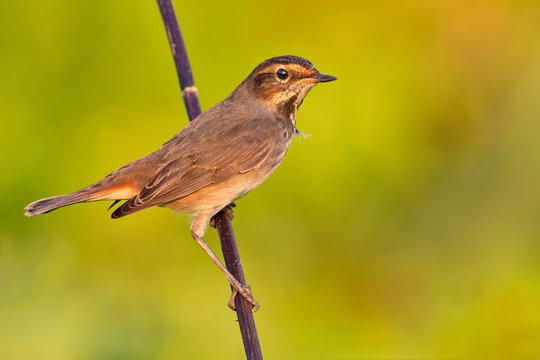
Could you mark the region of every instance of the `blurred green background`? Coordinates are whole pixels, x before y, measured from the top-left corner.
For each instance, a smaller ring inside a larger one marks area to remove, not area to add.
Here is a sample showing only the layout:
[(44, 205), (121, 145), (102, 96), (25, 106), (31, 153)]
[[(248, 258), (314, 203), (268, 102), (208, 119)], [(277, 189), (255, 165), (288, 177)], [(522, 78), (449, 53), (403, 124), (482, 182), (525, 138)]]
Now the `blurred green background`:
[[(236, 203), (234, 226), (248, 282), (262, 306), (255, 318), (266, 359), (399, 359), (486, 358), (525, 359), (540, 358), (540, 4), (535, 1), (324, 1), (292, 2), (280, 0), (271, 2), (231, 1), (175, 1), (204, 110), (225, 98), (258, 63), (275, 55), (292, 54), (308, 58), (323, 72), (340, 77), (336, 83), (319, 85), (309, 94), (298, 116), (299, 129), (314, 136), (294, 143), (281, 167), (258, 189)], [(156, 207), (117, 221), (109, 220), (108, 203), (77, 205), (29, 220), (23, 216), (23, 206), (39, 198), (75, 191), (128, 162), (155, 150), (188, 122), (156, 1), (78, 1), (3, 1), (0, 5), (0, 106), (1, 128), (0, 307), (0, 359), (240, 359), (244, 356), (235, 314), (227, 308), (229, 285), (190, 236), (187, 218)], [(219, 253), (217, 234), (210, 228), (205, 240)]]

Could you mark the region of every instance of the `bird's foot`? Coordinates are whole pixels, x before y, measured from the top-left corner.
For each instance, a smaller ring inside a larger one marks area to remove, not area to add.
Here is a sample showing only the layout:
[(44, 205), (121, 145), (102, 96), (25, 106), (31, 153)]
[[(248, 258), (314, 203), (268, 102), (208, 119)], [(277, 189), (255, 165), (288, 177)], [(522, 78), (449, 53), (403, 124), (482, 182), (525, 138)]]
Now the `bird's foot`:
[[(234, 202), (233, 202), (221, 210), (221, 212), (224, 212), (231, 220), (234, 219), (234, 213), (232, 208), (237, 206), (236, 205)], [(210, 220), (209, 224), (210, 226), (215, 228), (216, 227), (215, 222), (215, 214)]]
[(238, 293), (248, 301), (252, 306), (253, 312), (256, 312), (259, 308), (260, 305), (254, 299), (249, 285), (243, 285), (231, 284), (233, 287), (233, 291), (229, 300), (228, 305), (232, 310), (236, 310), (235, 300)]
[(229, 205), (222, 210), (230, 219), (231, 220), (235, 219), (234, 218), (234, 213), (232, 207), (235, 207), (235, 204), (233, 203), (230, 205)]

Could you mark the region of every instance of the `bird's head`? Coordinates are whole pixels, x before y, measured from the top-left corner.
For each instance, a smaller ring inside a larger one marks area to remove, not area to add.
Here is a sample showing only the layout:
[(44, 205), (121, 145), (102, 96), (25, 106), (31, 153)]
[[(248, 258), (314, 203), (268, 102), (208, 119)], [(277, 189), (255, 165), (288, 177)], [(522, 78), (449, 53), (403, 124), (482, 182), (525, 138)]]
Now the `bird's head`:
[(318, 83), (336, 80), (337, 78), (333, 76), (321, 74), (312, 63), (303, 58), (289, 55), (276, 57), (269, 59), (258, 65), (239, 87), (244, 91), (257, 98), (265, 102), (270, 108), (279, 112), (288, 117), (294, 117), (298, 108), (309, 90)]

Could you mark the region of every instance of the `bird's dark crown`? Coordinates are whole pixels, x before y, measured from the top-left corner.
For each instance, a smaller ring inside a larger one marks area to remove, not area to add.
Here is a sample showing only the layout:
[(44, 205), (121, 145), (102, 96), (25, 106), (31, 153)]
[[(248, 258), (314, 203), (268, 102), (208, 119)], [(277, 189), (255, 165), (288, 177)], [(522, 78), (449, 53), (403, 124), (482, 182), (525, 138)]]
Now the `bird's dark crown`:
[(314, 65), (308, 60), (301, 57), (290, 55), (286, 55), (284, 56), (280, 56), (271, 58), (266, 60), (257, 66), (252, 73), (256, 73), (267, 68), (271, 68), (275, 64), (287, 65), (291, 65), (293, 64), (304, 68), (305, 69), (310, 70), (314, 69), (316, 71)]

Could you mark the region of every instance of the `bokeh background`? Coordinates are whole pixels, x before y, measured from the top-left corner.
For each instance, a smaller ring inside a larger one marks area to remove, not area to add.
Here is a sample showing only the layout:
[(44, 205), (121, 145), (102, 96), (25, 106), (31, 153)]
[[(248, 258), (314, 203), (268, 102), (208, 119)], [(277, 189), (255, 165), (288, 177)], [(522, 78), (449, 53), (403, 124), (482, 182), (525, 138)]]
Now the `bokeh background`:
[[(528, 359), (540, 357), (540, 7), (537, 1), (323, 1), (293, 2), (280, 0), (271, 2), (231, 1), (175, 1), (204, 110), (223, 99), (260, 62), (275, 55), (294, 54), (308, 58), (323, 72), (339, 77), (339, 81), (314, 88), (297, 116), (299, 129), (314, 136), (294, 142), (283, 164), (265, 184), (238, 202), (234, 224), (246, 276), (262, 306), (255, 316), (263, 350), (267, 359)], [(109, 220), (108, 203), (77, 205), (29, 220), (23, 216), (23, 206), (39, 198), (74, 191), (97, 180), (123, 164), (155, 150), (187, 123), (169, 47), (155, 1), (2, 1), (0, 7), (1, 216), (0, 221), (0, 359), (240, 359), (244, 356), (235, 314), (225, 306), (230, 293), (226, 281), (190, 237), (186, 218), (165, 209), (153, 208), (117, 221)], [(219, 253), (217, 234), (211, 228), (205, 239)]]

